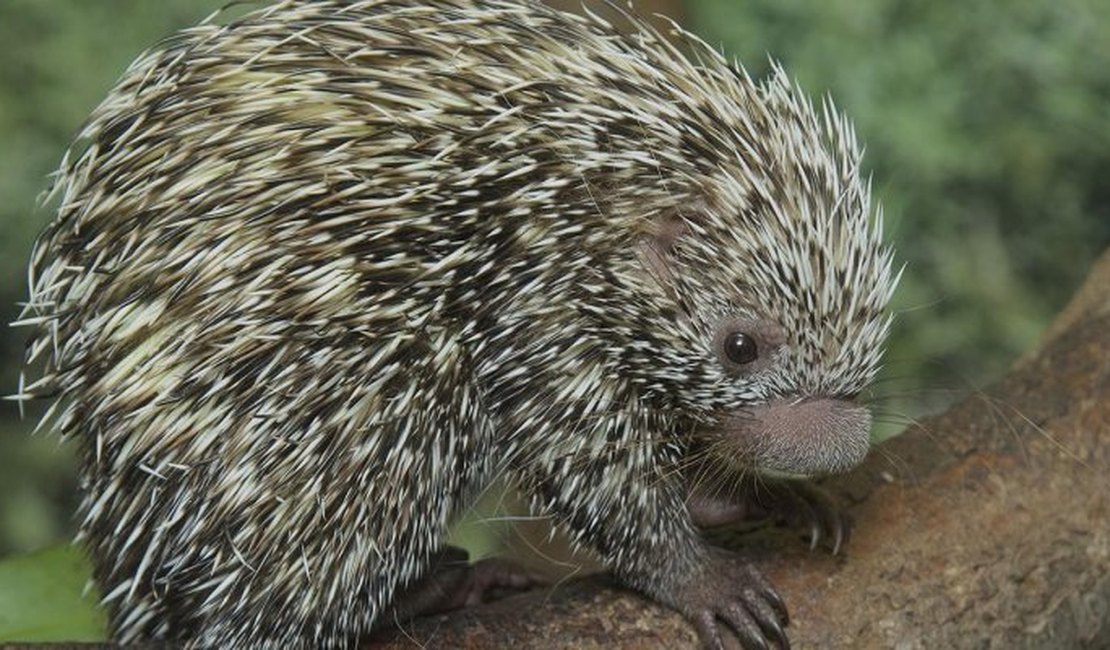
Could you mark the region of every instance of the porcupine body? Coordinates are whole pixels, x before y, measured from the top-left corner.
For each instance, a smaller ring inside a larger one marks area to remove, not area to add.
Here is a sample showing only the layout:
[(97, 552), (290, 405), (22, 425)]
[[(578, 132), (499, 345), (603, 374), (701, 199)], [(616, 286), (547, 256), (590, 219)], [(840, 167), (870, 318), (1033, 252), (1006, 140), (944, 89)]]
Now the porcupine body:
[(536, 512), (552, 515), (628, 584), (688, 613), (712, 646), (717, 618), (741, 634), (773, 634), (777, 599), (749, 564), (704, 545), (689, 511), (681, 464), (698, 445), (738, 472), (819, 473), (846, 469), (865, 453), (869, 419), (851, 400), (875, 374), (889, 322), (883, 311), (894, 286), (850, 127), (827, 102), (817, 111), (779, 70), (760, 83), (689, 36), (690, 59), (637, 19), (626, 36), (598, 18), (574, 17), (526, 0), (338, 1), (282, 1), (224, 25), (204, 24), (173, 37), (136, 61), (86, 125), (57, 179), (58, 213), (35, 247), (27, 321), (38, 324), (28, 355), (46, 368), (22, 396), (57, 396), (51, 421), (83, 450), (81, 535), (93, 556), (117, 640), (166, 639), (201, 645), (347, 645), (385, 619), (399, 590), (425, 579), (452, 516), (497, 475), (507, 471), (532, 494)]

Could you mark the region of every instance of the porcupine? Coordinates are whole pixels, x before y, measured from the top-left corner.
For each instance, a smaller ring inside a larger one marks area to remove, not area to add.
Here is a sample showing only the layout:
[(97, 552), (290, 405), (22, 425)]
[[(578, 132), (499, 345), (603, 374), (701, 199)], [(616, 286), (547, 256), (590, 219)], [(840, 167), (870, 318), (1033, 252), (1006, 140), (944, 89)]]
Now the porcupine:
[(817, 109), (777, 66), (761, 82), (676, 26), (677, 46), (632, 14), (625, 32), (596, 15), (573, 16), (528, 0), (310, 1), (282, 1), (221, 25), (209, 21), (171, 38), (136, 60), (85, 126), (55, 179), (59, 213), (34, 246), (26, 321), (35, 325), (27, 356), (44, 374), (20, 389), (22, 398), (58, 397), (46, 418), (65, 436), (78, 440), (83, 458), (80, 528), (111, 611), (114, 638), (183, 640), (192, 645), (348, 646), (391, 617), (433, 607), (421, 598), (450, 582), (435, 568), (451, 518), (496, 476), (509, 475), (580, 544), (592, 548), (622, 582), (687, 614), (709, 647), (720, 644), (721, 624), (751, 644), (784, 639), (785, 610), (773, 587), (741, 553), (708, 546), (696, 525), (756, 510), (750, 493), (703, 494), (693, 486), (692, 464), (715, 476), (805, 476), (846, 470), (866, 454), (870, 418), (856, 397), (876, 373), (891, 320), (884, 310), (896, 283), (851, 126), (827, 99)]

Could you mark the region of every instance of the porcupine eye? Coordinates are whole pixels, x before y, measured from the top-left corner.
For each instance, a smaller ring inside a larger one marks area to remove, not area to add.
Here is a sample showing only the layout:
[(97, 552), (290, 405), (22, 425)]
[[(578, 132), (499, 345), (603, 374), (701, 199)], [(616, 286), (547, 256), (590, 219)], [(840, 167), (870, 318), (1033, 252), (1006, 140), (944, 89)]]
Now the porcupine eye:
[(758, 348), (754, 338), (741, 332), (735, 332), (728, 335), (724, 342), (724, 350), (727, 357), (730, 361), (739, 365), (743, 365), (755, 361), (758, 357)]

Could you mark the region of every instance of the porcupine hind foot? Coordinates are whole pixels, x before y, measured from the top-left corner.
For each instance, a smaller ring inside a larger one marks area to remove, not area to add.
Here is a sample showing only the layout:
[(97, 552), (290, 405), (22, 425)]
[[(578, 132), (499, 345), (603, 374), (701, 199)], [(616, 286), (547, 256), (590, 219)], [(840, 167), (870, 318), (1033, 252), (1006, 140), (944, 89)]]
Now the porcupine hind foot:
[(427, 575), (397, 592), (387, 623), (402, 622), (419, 616), (440, 613), (491, 601), (518, 591), (523, 591), (546, 583), (540, 575), (503, 558), (487, 558), (471, 564), (466, 550), (449, 545), (434, 555)]
[(836, 555), (849, 538), (852, 524), (851, 518), (841, 510), (824, 490), (814, 484), (799, 480), (761, 481), (749, 485), (737, 495), (725, 495), (694, 493), (688, 499), (687, 506), (694, 521), (701, 528), (711, 528), (760, 519), (770, 519), (779, 525), (806, 530), (811, 550), (823, 543)]

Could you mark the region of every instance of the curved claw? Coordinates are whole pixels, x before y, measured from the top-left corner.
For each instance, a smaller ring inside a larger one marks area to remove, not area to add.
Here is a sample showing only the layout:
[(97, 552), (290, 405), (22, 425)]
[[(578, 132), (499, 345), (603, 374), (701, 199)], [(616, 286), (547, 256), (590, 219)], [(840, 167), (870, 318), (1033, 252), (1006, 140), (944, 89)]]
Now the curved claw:
[(764, 634), (773, 638), (780, 648), (789, 648), (789, 643), (782, 625), (779, 621), (779, 617), (773, 605), (752, 593), (747, 600), (749, 611), (753, 616)]
[(755, 583), (755, 593), (745, 592), (748, 602), (754, 602), (765, 601), (769, 606), (777, 618), (781, 620), (783, 626), (789, 625), (790, 618), (788, 609), (772, 583), (760, 572), (753, 572), (751, 576), (751, 581)]
[(845, 513), (840, 513), (838, 519), (838, 542), (833, 551), (834, 555), (839, 553), (840, 549), (850, 541), (854, 523), (851, 517)]
[(745, 648), (750, 648), (758, 650), (769, 650), (766, 638), (762, 630), (763, 626), (757, 620), (744, 606), (737, 602), (733, 602), (721, 612), (721, 617), (726, 621), (742, 642)]
[(781, 524), (806, 528), (806, 534), (811, 552), (823, 544), (831, 548), (833, 554), (837, 554), (848, 540), (850, 532), (850, 519), (839, 511), (832, 499), (817, 486), (801, 482), (789, 481), (774, 486), (771, 497), (774, 517)]
[(782, 621), (783, 626), (789, 625), (790, 621), (789, 611), (781, 597), (773, 588), (764, 587), (761, 593), (764, 599), (768, 601), (778, 616)]

